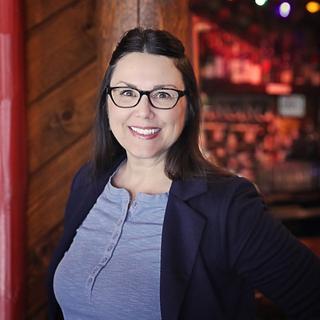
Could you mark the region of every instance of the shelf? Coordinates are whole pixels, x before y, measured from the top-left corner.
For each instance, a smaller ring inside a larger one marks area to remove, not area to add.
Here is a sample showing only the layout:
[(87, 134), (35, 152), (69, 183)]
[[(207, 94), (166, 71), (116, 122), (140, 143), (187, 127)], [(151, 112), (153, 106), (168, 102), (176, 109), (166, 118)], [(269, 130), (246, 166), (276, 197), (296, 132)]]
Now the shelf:
[(295, 192), (289, 193), (291, 192), (282, 192), (272, 193), (264, 196), (265, 201), (270, 205), (277, 206), (285, 206), (289, 204), (294, 204), (305, 207), (309, 206), (313, 207), (320, 206), (320, 190), (312, 190), (314, 191)]
[(217, 80), (201, 79), (200, 82), (200, 86), (201, 90), (207, 93), (214, 94), (263, 94), (267, 95), (265, 90), (265, 86), (263, 85), (255, 86), (257, 85), (243, 84), (233, 84), (228, 81), (224, 80)]
[[(234, 84), (229, 81), (225, 80), (211, 79), (200, 79), (200, 87), (202, 91), (208, 94), (217, 95), (229, 94), (246, 95), (252, 95), (256, 94), (270, 96), (277, 96), (281, 94), (268, 94), (266, 91), (266, 85), (239, 84)], [(304, 85), (300, 86), (292, 86), (292, 90), (290, 94), (303, 94), (313, 96), (320, 96), (319, 87)]]

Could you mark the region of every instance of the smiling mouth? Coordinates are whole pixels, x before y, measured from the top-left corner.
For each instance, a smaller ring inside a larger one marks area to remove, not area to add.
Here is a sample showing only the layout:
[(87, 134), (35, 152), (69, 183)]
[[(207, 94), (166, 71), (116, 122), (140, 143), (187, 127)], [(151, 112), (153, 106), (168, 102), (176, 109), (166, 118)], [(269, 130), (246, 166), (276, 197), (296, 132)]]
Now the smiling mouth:
[(139, 134), (140, 135), (147, 136), (151, 136), (157, 134), (162, 129), (158, 128), (144, 128), (134, 127), (130, 126), (129, 128), (135, 133)]
[(158, 133), (162, 130), (159, 128), (147, 128), (135, 127), (129, 126), (130, 132), (131, 130), (132, 135), (140, 139), (147, 140), (151, 140), (155, 138), (160, 134)]

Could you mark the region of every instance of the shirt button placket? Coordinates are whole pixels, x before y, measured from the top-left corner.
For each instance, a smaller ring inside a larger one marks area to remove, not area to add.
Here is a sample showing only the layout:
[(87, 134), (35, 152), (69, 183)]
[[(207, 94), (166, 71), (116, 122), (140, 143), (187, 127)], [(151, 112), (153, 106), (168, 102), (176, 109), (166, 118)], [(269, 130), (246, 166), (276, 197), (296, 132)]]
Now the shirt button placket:
[(91, 292), (93, 286), (94, 278), (91, 274), (87, 280), (87, 284), (86, 285), (88, 292), (88, 296), (90, 296)]
[(93, 276), (90, 276), (88, 280), (88, 283), (91, 284), (92, 284), (94, 279)]

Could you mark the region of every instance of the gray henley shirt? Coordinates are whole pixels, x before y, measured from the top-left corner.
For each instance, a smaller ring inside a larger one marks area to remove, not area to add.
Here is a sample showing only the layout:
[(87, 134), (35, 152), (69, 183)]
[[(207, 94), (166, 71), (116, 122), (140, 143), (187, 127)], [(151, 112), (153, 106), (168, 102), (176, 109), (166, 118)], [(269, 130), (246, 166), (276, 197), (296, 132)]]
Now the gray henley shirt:
[(69, 320), (77, 319), (144, 320), (161, 320), (160, 303), (160, 262), (162, 229), (165, 210), (168, 198), (168, 192), (154, 195), (139, 192), (130, 205), (130, 195), (127, 190), (114, 187), (111, 183), (111, 177), (104, 190), (82, 224), (78, 229), (70, 248), (65, 254), (57, 268), (54, 278), (54, 291), (65, 318)]

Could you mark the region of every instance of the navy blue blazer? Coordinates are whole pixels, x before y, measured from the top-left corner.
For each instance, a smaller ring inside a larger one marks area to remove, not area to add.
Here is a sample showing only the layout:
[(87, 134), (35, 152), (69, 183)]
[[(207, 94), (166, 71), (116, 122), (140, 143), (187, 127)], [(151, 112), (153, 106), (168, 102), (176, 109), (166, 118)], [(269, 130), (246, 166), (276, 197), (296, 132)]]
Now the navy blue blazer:
[[(291, 319), (320, 319), (320, 260), (290, 234), (279, 222), (275, 221), (267, 211), (263, 201), (253, 185), (245, 179), (234, 176), (226, 177), (218, 176), (209, 180), (197, 179), (185, 181), (174, 181), (171, 187), (165, 214), (162, 237), (160, 281), (160, 297), (162, 320), (190, 320), (217, 320), (238, 319), (249, 320), (255, 318), (254, 289), (258, 289), (277, 304)], [(88, 166), (84, 166), (74, 178), (65, 213), (64, 232), (61, 240), (56, 250), (49, 269), (49, 307), (50, 319), (57, 319), (61, 311), (54, 296), (52, 281), (55, 269), (73, 240), (77, 229), (85, 218), (101, 193), (114, 169), (101, 176), (94, 183), (90, 176)]]

